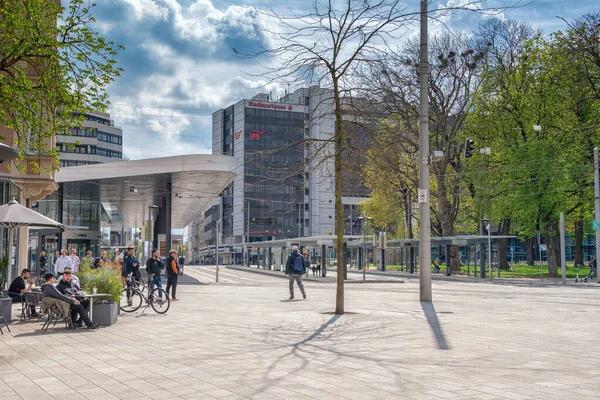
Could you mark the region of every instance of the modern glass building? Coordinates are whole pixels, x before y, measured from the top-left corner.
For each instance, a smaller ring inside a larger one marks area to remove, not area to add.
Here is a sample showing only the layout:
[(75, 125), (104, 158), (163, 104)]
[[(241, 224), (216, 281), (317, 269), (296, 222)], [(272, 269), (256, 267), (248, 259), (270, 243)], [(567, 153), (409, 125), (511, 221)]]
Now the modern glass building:
[[(334, 133), (335, 123), (332, 94), (330, 90), (317, 87), (299, 89), (275, 101), (267, 94), (259, 94), (249, 99), (245, 99), (213, 113), (212, 144), (213, 154), (233, 155), (242, 166), (233, 184), (222, 193), (219, 203), (205, 212), (199, 223), (204, 228), (204, 235), (194, 235), (199, 238), (195, 248), (204, 249), (204, 257), (208, 254), (213, 256), (218, 222), (222, 224), (220, 228), (223, 263), (234, 262), (236, 257), (241, 257), (241, 244), (296, 237), (330, 235), (335, 233), (334, 223), (335, 205), (334, 189), (333, 146), (331, 139)], [(356, 193), (366, 193), (350, 185), (343, 199), (349, 215), (365, 197), (357, 197)]]

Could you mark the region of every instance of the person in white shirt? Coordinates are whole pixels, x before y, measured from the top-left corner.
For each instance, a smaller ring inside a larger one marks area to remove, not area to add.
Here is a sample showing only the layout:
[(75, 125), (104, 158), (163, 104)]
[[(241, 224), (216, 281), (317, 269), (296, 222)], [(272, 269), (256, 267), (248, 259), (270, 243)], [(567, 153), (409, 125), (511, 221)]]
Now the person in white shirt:
[(80, 259), (77, 255), (77, 253), (76, 249), (72, 249), (71, 251), (71, 255), (68, 257), (70, 258), (73, 265), (73, 267), (72, 272), (76, 274), (77, 273), (79, 272), (80, 263)]
[(62, 249), (61, 252), (61, 257), (58, 258), (55, 264), (55, 269), (54, 271), (57, 276), (61, 276), (66, 268), (70, 268), (73, 269), (73, 264), (71, 260), (67, 255), (68, 254), (66, 249)]

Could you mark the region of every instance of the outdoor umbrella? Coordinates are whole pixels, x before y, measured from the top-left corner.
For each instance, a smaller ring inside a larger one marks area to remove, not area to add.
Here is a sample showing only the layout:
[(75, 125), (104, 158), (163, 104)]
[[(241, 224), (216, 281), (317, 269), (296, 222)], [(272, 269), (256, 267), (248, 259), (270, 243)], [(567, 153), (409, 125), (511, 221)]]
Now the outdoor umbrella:
[(20, 227), (47, 227), (58, 228), (64, 231), (65, 227), (60, 223), (49, 218), (35, 211), (23, 206), (13, 199), (7, 204), (0, 206), (0, 226), (9, 229), (9, 266), (7, 280), (10, 283), (12, 272), (10, 266), (12, 263), (12, 246), (14, 230)]

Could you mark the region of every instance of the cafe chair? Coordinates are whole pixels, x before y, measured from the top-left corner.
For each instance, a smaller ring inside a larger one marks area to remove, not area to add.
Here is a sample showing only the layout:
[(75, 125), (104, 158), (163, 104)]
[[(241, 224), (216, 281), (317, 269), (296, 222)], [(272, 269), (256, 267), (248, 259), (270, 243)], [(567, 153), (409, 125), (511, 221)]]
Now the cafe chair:
[(0, 334), (4, 334), (3, 330), (2, 329), (2, 323), (3, 323), (8, 331), (9, 332), (11, 332), (8, 322), (4, 317), (4, 312), (6, 308), (11, 307), (12, 307), (12, 302), (4, 301), (6, 302), (1, 302), (0, 313)]
[(47, 319), (44, 323), (42, 327), (42, 331), (47, 331), (51, 323), (54, 322), (53, 327), (57, 324), (58, 320), (62, 318), (66, 328), (70, 330), (74, 330), (75, 329), (73, 321), (72, 321), (70, 313), (66, 313), (69, 315), (64, 316), (57, 306), (53, 305), (44, 312), (48, 315)]

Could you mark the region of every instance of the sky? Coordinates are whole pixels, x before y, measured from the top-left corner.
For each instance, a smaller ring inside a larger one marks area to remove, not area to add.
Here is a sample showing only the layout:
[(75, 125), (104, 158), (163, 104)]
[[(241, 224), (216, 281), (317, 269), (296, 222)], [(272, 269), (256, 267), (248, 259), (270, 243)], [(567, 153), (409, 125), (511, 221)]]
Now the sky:
[[(299, 0), (272, 1), (252, 0), (237, 2), (226, 0), (102, 0), (91, 10), (97, 21), (94, 27), (103, 37), (126, 47), (116, 58), (125, 72), (108, 88), (111, 103), (109, 112), (116, 125), (123, 128), (123, 152), (131, 159), (153, 158), (185, 154), (211, 153), (211, 116), (213, 112), (260, 92), (278, 94), (284, 89), (277, 83), (271, 83), (261, 75), (261, 67), (257, 59), (242, 59), (236, 56), (232, 48), (245, 53), (259, 52), (259, 43), (272, 44), (274, 39), (266, 32), (274, 25), (261, 12), (272, 6), (283, 14), (302, 13), (313, 1)], [(598, 0), (581, 0), (574, 3), (561, 0), (533, 0), (532, 4), (504, 11), (496, 17), (527, 22), (547, 34), (565, 28), (565, 24), (559, 17), (571, 20), (589, 12), (600, 11)], [(468, 32), (490, 15), (456, 10), (442, 19), (446, 26)], [(462, 5), (470, 0), (432, 0), (436, 5)], [(408, 34), (418, 34), (418, 26), (414, 26)], [(433, 25), (433, 32), (445, 28)], [(502, 0), (489, 0), (491, 4), (498, 4)], [(418, 0), (409, 0), (418, 6)], [(578, 7), (568, 7), (575, 3)]]

